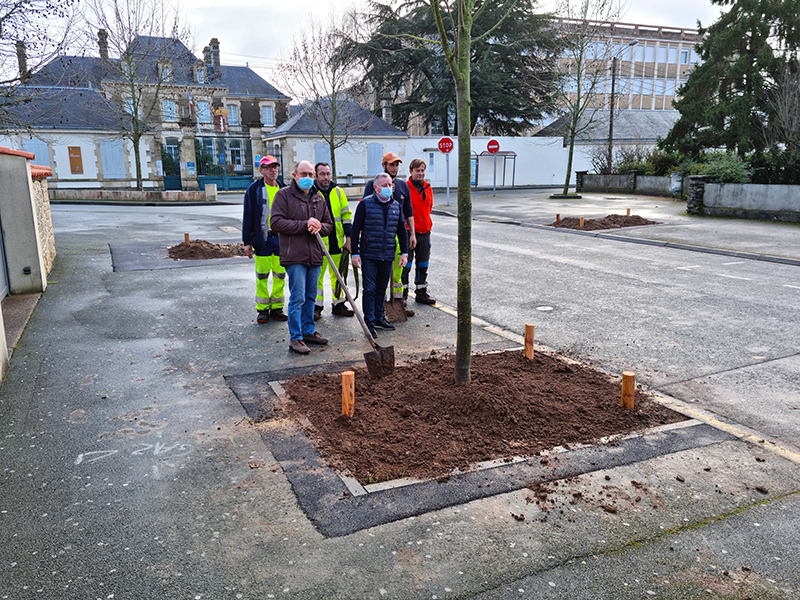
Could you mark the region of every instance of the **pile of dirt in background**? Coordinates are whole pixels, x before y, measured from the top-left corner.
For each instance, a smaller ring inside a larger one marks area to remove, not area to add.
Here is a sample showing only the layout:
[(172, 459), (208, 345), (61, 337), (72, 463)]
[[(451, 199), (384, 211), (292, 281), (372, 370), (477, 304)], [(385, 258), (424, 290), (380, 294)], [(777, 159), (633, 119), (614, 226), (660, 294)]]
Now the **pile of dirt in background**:
[(189, 243), (183, 242), (179, 244), (168, 248), (168, 255), (175, 260), (195, 260), (225, 258), (245, 256), (244, 247), (243, 243), (225, 244), (216, 244), (203, 240), (194, 240)]
[(550, 223), (548, 226), (586, 231), (592, 231), (606, 229), (613, 229), (638, 226), (657, 224), (657, 222), (649, 220), (637, 215), (632, 215), (628, 216), (624, 215), (613, 214), (599, 219), (584, 219), (584, 227), (580, 226), (580, 217), (566, 217), (557, 222)]
[(283, 384), (290, 401), (271, 418), (285, 418), (287, 412), (306, 417), (314, 427), (310, 434), (331, 464), (350, 473), (363, 484), (403, 477), (426, 478), (444, 476), (456, 467), (463, 469), (480, 461), (533, 455), (555, 446), (592, 443), (603, 437), (632, 432), (685, 419), (637, 389), (634, 412), (621, 407), (621, 382), (595, 370), (538, 352), (530, 361), (519, 351), (472, 356), (470, 384), (454, 384), (454, 357), (437, 355), (397, 368), (393, 375), (378, 379), (370, 378), (365, 368), (355, 369), (355, 412), (352, 418), (341, 415), (341, 373), (296, 376)]

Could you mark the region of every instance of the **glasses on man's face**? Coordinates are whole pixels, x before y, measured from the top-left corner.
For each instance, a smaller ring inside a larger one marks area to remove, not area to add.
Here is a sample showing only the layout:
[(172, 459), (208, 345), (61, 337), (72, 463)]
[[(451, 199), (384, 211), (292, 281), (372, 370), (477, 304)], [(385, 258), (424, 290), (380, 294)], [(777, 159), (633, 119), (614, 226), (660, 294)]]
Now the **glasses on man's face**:
[(312, 172), (297, 172), (297, 175), (300, 177), (314, 177), (314, 173)]
[(260, 167), (263, 169), (278, 169), (279, 165), (275, 164), (270, 164), (272, 165), (267, 165)]

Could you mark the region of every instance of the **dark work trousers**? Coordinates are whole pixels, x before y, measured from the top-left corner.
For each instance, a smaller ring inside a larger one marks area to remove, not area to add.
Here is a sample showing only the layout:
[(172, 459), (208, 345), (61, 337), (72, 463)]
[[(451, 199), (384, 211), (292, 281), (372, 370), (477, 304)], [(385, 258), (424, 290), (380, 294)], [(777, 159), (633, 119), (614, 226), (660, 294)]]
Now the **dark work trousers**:
[(419, 291), (423, 291), (427, 292), (427, 275), (430, 257), (431, 241), (431, 232), (420, 234), (416, 233), (417, 245), (413, 250), (409, 250), (408, 262), (402, 273), (403, 280), (404, 298), (407, 298), (409, 277), (413, 262), (416, 266), (415, 275), (415, 292)]
[(364, 319), (367, 324), (372, 324), (383, 316), (384, 312), (383, 304), (386, 291), (392, 272), (393, 261), (376, 260), (362, 257), (362, 308), (364, 315)]

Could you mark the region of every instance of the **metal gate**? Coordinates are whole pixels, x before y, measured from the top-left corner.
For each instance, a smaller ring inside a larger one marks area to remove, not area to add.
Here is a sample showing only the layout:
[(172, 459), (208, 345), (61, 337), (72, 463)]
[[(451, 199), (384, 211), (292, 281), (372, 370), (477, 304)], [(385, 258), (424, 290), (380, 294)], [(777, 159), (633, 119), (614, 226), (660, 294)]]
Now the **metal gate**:
[(164, 185), (164, 190), (181, 190), (182, 186), (180, 168), (180, 141), (176, 138), (167, 138), (162, 146), (162, 158)]
[(245, 190), (253, 181), (253, 165), (250, 138), (222, 137), (203, 137), (195, 139), (195, 151), (197, 166), (198, 183), (201, 190), (208, 184), (216, 184), (219, 191)]

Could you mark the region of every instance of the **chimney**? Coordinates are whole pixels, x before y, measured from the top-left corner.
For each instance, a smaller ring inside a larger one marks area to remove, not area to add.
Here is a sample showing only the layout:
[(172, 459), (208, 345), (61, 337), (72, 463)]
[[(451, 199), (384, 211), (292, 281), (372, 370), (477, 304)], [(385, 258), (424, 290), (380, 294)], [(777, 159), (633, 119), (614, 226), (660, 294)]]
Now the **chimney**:
[(30, 76), (27, 66), (27, 61), (26, 50), (24, 42), (19, 39), (16, 43), (16, 49), (19, 67), (19, 72), (20, 82), (24, 84)]
[(390, 97), (385, 97), (381, 99), (381, 118), (385, 121), (390, 124), (392, 123), (392, 101)]
[(108, 47), (108, 35), (105, 29), (99, 29), (98, 32), (98, 41), (100, 57), (103, 59), (103, 62), (108, 62), (109, 58)]
[(219, 40), (216, 38), (212, 38), (210, 41), (211, 55), (211, 63), (213, 67), (214, 75), (215, 79), (221, 77), (220, 51), (219, 46)]
[(209, 46), (205, 46), (203, 49), (203, 60), (205, 64), (208, 75), (210, 80), (213, 71), (211, 54), (211, 50)]

